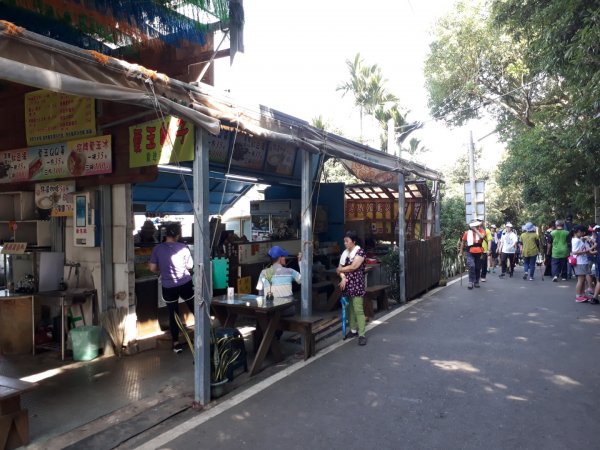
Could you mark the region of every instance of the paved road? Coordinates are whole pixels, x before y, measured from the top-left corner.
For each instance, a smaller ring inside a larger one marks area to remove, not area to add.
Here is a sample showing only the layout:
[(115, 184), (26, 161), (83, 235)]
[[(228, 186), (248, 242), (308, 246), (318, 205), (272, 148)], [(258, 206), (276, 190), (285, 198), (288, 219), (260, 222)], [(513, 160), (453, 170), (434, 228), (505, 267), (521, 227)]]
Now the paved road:
[(169, 440), (157, 448), (172, 449), (467, 449), (600, 449), (600, 305), (574, 303), (574, 282), (524, 281), (516, 274), (514, 279), (501, 279), (491, 275), (481, 289), (470, 291), (456, 283), (431, 295), (369, 331), (367, 347), (358, 347), (355, 340), (338, 348), (237, 405), (191, 429), (190, 422), (180, 424), (162, 437)]

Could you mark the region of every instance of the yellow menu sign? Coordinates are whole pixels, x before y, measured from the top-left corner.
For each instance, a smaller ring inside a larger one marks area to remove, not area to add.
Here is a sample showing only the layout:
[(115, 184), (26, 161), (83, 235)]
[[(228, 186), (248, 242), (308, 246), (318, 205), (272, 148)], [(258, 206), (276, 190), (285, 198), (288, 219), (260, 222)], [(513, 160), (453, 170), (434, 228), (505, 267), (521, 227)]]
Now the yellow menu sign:
[(44, 90), (40, 90), (25, 94), (25, 118), (27, 146), (35, 146), (94, 136), (96, 136), (95, 103), (93, 98), (79, 97)]
[(146, 122), (129, 128), (129, 141), (130, 167), (138, 167), (194, 160), (194, 124), (172, 116), (167, 116), (164, 121), (158, 120)]

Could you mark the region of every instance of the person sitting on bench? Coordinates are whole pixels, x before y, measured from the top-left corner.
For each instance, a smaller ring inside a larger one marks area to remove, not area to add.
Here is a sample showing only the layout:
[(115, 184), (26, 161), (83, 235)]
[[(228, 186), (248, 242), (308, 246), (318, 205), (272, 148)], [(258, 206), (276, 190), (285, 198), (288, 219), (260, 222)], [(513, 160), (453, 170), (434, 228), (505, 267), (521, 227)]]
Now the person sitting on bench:
[[(268, 292), (272, 292), (274, 297), (293, 297), (292, 282), (301, 283), (301, 277), (300, 273), (293, 269), (286, 267), (286, 258), (290, 253), (280, 246), (273, 246), (268, 252), (272, 262), (271, 266), (261, 271), (256, 287), (260, 295), (264, 296)], [(291, 306), (282, 312), (282, 317), (295, 315), (295, 306)], [(271, 283), (267, 278), (267, 272), (272, 270), (272, 274)], [(281, 337), (282, 331), (278, 330), (275, 336), (279, 339)], [(303, 258), (300, 252), (298, 255), (298, 263)]]

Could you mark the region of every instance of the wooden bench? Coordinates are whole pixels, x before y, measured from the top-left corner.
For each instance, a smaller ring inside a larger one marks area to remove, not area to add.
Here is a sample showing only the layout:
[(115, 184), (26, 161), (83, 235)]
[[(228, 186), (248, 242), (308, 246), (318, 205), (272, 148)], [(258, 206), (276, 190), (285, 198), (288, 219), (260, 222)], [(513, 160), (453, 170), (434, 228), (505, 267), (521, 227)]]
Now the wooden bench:
[(341, 318), (338, 316), (328, 319), (324, 319), (318, 316), (313, 316), (303, 317), (298, 315), (287, 317), (281, 319), (282, 326), (283, 330), (295, 332), (301, 334), (304, 350), (304, 361), (316, 353), (316, 344), (319, 340), (319, 335), (325, 335), (329, 332), (337, 332), (341, 324)]
[[(335, 290), (335, 285), (330, 281), (322, 281), (318, 282), (312, 283), (312, 302), (313, 308), (318, 309), (317, 307), (319, 306), (317, 301), (320, 294), (329, 290), (333, 293)], [(330, 295), (327, 295), (327, 306), (325, 306), (325, 310), (330, 310), (329, 305), (328, 307), (329, 302), (328, 302)]]
[(373, 304), (373, 300), (376, 300), (377, 304), (377, 311), (386, 310), (389, 308), (388, 298), (386, 290), (387, 291), (391, 285), (373, 285), (375, 286), (370, 286), (365, 289), (364, 304), (364, 308), (365, 316), (370, 317), (374, 317)]
[(0, 450), (10, 450), (29, 444), (29, 432), (28, 413), (26, 409), (21, 409), (20, 398), (21, 394), (33, 389), (37, 384), (31, 383), (3, 376), (0, 376)]

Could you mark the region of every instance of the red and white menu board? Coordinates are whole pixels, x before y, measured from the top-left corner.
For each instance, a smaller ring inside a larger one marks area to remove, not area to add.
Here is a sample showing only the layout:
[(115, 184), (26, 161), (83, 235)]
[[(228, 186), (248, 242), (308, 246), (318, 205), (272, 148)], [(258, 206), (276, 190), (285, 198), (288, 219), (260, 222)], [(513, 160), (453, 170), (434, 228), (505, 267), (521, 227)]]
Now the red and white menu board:
[(7, 183), (55, 179), (87, 176), (110, 173), (112, 172), (112, 156), (111, 135), (106, 135), (59, 143), (51, 144), (22, 149), (4, 151), (0, 152), (0, 183)]

